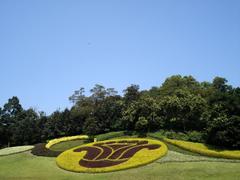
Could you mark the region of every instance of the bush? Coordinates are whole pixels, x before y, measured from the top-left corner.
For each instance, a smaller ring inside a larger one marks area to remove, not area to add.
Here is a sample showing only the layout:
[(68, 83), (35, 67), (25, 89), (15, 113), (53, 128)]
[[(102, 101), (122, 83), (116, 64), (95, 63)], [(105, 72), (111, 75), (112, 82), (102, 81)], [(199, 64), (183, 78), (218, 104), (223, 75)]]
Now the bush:
[(183, 140), (187, 140), (188, 138), (186, 134), (181, 132), (167, 131), (164, 133), (165, 137), (173, 139)]
[(203, 135), (203, 133), (196, 131), (190, 131), (186, 133), (187, 137), (186, 141), (187, 139), (187, 141), (198, 142), (204, 142)]
[(58, 138), (50, 140), (46, 145), (46, 149), (47, 147), (48, 149), (52, 146), (58, 143), (66, 141), (77, 140), (83, 140), (88, 139), (88, 136), (86, 135), (79, 135), (75, 136), (70, 136)]
[(153, 133), (148, 133), (149, 136), (154, 138), (161, 139), (167, 138), (172, 139), (182, 140), (189, 141), (197, 142), (201, 142), (205, 141), (203, 139), (203, 134), (202, 132), (194, 131), (189, 131), (185, 133), (180, 132), (168, 131), (161, 130)]
[(165, 138), (164, 141), (166, 141), (166, 142), (177, 146), (186, 150), (208, 156), (213, 157), (225, 158), (232, 159), (240, 159), (240, 150), (225, 150), (214, 148), (210, 146), (206, 145), (202, 143), (196, 143), (184, 141), (178, 140), (174, 140)]

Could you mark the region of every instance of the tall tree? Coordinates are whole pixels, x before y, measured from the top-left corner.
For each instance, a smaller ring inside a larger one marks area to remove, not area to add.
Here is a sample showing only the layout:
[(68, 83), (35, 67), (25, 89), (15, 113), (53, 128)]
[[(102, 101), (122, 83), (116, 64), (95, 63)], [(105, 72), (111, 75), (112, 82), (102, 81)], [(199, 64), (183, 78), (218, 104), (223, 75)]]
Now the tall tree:
[(134, 101), (138, 100), (140, 96), (139, 87), (139, 85), (136, 85), (132, 84), (132, 85), (126, 88), (123, 92), (124, 92), (124, 96), (125, 104), (127, 105), (133, 102)]
[(15, 133), (13, 129), (13, 128), (18, 120), (17, 118), (19, 114), (23, 111), (23, 109), (20, 103), (18, 98), (15, 96), (13, 96), (13, 97), (9, 99), (7, 103), (5, 104), (4, 105), (2, 112), (2, 116), (1, 120), (3, 125), (4, 125), (6, 140), (8, 142), (8, 146), (12, 145), (11, 144), (11, 139), (14, 133)]

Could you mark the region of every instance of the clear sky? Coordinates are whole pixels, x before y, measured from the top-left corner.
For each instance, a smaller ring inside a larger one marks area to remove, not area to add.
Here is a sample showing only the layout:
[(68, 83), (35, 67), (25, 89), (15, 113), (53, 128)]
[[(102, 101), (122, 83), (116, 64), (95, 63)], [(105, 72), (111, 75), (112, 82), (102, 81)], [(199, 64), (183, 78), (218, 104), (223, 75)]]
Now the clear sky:
[(85, 87), (87, 91), (97, 83), (103, 84), (107, 87), (114, 87), (120, 92), (130, 84), (139, 84), (142, 89), (148, 89), (152, 86), (159, 86), (168, 77), (175, 74), (192, 75), (199, 81), (210, 81), (216, 76), (226, 77), (231, 85), (240, 87), (240, 0), (232, 0), (0, 0), (0, 74), (1, 80), (0, 93), (0, 106), (7, 102), (9, 97), (18, 96), (24, 108), (33, 107), (50, 113), (59, 108), (71, 107), (68, 98), (78, 87)]

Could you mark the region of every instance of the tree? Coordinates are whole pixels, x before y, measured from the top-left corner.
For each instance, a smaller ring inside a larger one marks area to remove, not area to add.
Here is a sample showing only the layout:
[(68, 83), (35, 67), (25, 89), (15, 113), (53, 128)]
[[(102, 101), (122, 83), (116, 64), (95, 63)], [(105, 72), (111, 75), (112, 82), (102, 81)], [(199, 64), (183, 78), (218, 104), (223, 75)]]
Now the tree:
[(0, 106), (0, 147), (4, 145), (6, 142), (5, 143), (6, 138), (4, 128), (5, 130), (2, 116), (3, 111), (2, 113), (2, 110)]
[(158, 115), (159, 108), (157, 102), (152, 98), (148, 96), (143, 96), (139, 98), (139, 100), (132, 102), (128, 107), (124, 109), (123, 114), (123, 118), (124, 128), (128, 131), (132, 131), (135, 129), (135, 125), (137, 121), (138, 121), (140, 117), (143, 117), (148, 120), (148, 130), (151, 131), (159, 129), (162, 127), (162, 123), (161, 120), (162, 120)]
[(215, 118), (209, 126), (207, 132), (207, 142), (214, 145), (221, 146), (238, 149), (240, 148), (240, 117), (238, 116), (233, 116), (229, 118), (226, 116), (222, 116)]
[(93, 115), (95, 118), (99, 127), (101, 130), (101, 132), (107, 132), (111, 131), (120, 130), (122, 129), (122, 114), (123, 104), (122, 100), (120, 96), (109, 96), (99, 103), (99, 105), (94, 108)]
[(135, 129), (138, 133), (139, 131), (140, 136), (145, 136), (147, 131), (148, 131), (148, 120), (144, 117), (139, 117), (138, 120), (135, 125)]
[(175, 91), (176, 95), (163, 97), (160, 101), (161, 116), (166, 118), (166, 128), (180, 131), (195, 130), (199, 130), (203, 129), (206, 125), (205, 121), (202, 117), (207, 108), (207, 102), (202, 98), (198, 95), (191, 94), (191, 93), (185, 90), (177, 90), (179, 91)]
[(78, 102), (79, 101), (83, 100), (85, 98), (84, 91), (85, 93), (85, 89), (82, 87), (78, 90), (74, 91), (74, 94), (69, 97), (69, 100), (74, 104)]
[(106, 97), (107, 93), (107, 92), (104, 86), (97, 84), (89, 91), (92, 93), (91, 97), (96, 104), (100, 101), (101, 101)]
[(4, 127), (5, 131), (4, 134), (5, 134), (4, 138), (5, 138), (3, 141), (7, 142), (8, 146), (10, 146), (12, 137), (15, 132), (14, 132), (13, 128), (18, 119), (17, 120), (17, 116), (21, 113), (22, 113), (23, 109), (20, 103), (18, 98), (16, 96), (12, 96), (14, 97), (10, 98), (6, 104), (5, 103), (2, 111), (1, 122), (1, 123)]
[(139, 85), (136, 85), (132, 84), (132, 85), (128, 87), (123, 91), (124, 93), (124, 100), (126, 105), (128, 105), (134, 101), (138, 100), (140, 96), (139, 87)]
[(17, 145), (22, 145), (33, 144), (39, 142), (40, 142), (39, 136), (38, 134), (40, 133), (37, 124), (37, 120), (38, 122), (39, 118), (36, 112), (32, 109), (27, 109), (29, 110), (24, 110), (20, 113), (17, 115), (18, 120), (13, 126), (13, 133), (11, 138), (12, 144)]
[(182, 77), (181, 75), (175, 75), (166, 79), (164, 83), (162, 85), (159, 90), (161, 96), (170, 96), (175, 94), (175, 92), (181, 89), (182, 90), (186, 90), (192, 93), (193, 94), (199, 94), (200, 86), (199, 82), (198, 82), (191, 76), (186, 76)]
[(213, 87), (221, 92), (226, 92), (228, 90), (229, 86), (225, 84), (228, 82), (225, 78), (219, 77), (215, 77), (213, 80), (212, 85), (213, 83)]
[(101, 131), (99, 127), (95, 118), (94, 117), (90, 117), (88, 118), (87, 118), (84, 124), (83, 129), (84, 134), (86, 134), (90, 136), (93, 136), (97, 134)]

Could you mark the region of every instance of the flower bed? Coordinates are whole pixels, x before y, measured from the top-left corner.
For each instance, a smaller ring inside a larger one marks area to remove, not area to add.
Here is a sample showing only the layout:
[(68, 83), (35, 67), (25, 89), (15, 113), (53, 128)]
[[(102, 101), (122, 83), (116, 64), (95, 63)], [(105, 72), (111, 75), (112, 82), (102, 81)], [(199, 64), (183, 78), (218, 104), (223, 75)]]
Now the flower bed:
[(61, 142), (74, 140), (83, 139), (88, 139), (88, 136), (86, 135), (79, 135), (75, 136), (71, 136), (58, 138), (50, 140), (46, 145), (46, 149), (47, 147), (48, 149), (52, 146), (56, 144)]
[(22, 146), (10, 147), (2, 149), (0, 149), (0, 156), (10, 155), (13, 154), (19, 153), (30, 150), (35, 146), (28, 145), (26, 146)]
[(224, 158), (233, 159), (240, 159), (240, 150), (225, 150), (215, 149), (211, 148), (204, 144), (200, 143), (188, 142), (189, 141), (174, 140), (165, 138), (164, 141), (166, 141), (166, 142), (177, 146), (186, 150), (187, 150), (204, 155), (212, 157)]
[(88, 172), (90, 173), (115, 171), (139, 166), (144, 165), (150, 163), (163, 156), (167, 153), (167, 146), (163, 143), (159, 141), (155, 140), (138, 138), (133, 138), (129, 139), (119, 139), (103, 141), (91, 143), (73, 148), (64, 152), (58, 156), (56, 160), (58, 166), (66, 170), (77, 172)]
[(32, 154), (36, 156), (52, 157), (56, 157), (63, 152), (59, 151), (53, 151), (47, 148), (46, 149), (46, 144), (44, 143), (39, 143), (38, 145), (37, 143), (31, 151)]

